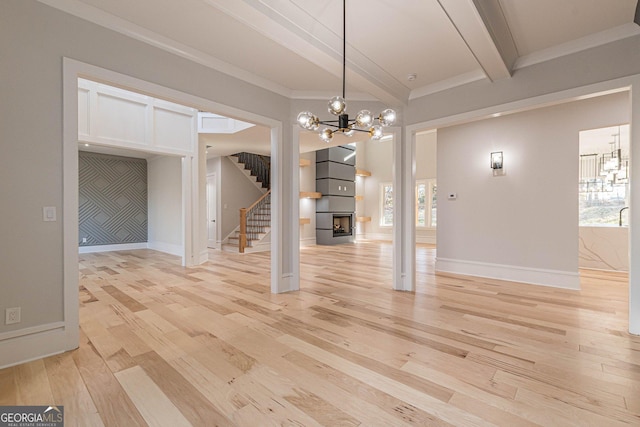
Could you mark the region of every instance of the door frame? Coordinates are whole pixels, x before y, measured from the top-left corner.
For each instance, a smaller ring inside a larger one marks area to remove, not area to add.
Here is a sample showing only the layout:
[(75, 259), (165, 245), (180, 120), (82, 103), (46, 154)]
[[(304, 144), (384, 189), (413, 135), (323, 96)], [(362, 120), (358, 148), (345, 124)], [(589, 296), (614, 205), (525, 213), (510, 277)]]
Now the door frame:
[[(206, 237), (207, 243), (207, 248), (220, 249), (220, 241), (219, 237), (220, 233), (220, 224), (218, 218), (220, 217), (219, 212), (219, 204), (220, 206), (219, 193), (220, 195), (218, 180), (216, 173), (207, 173), (206, 178), (206, 185), (207, 221), (207, 233)], [(209, 239), (210, 213), (212, 209), (212, 205), (211, 201), (209, 197), (209, 181), (212, 177), (216, 180), (214, 181), (215, 193), (215, 199), (213, 207), (213, 210), (215, 210), (215, 218), (216, 222), (215, 227), (215, 239), (212, 247), (211, 245), (211, 239)]]

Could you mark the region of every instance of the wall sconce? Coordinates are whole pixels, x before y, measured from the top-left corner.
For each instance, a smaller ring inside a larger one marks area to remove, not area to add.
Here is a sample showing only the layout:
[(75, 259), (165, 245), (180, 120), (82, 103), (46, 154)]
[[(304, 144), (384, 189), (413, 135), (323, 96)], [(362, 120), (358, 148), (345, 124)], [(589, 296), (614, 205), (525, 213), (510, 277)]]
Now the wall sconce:
[(504, 152), (501, 151), (497, 152), (492, 152), (490, 156), (491, 161), (490, 163), (491, 169), (495, 170), (502, 169), (503, 169), (503, 153)]

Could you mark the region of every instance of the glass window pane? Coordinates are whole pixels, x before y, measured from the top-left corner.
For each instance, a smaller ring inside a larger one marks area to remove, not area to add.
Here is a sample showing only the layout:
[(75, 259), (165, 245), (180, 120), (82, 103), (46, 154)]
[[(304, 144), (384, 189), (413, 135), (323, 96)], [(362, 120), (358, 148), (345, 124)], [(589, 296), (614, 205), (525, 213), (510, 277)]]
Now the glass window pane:
[(432, 188), (431, 209), (431, 219), (430, 223), (431, 227), (436, 227), (437, 223), (437, 217), (436, 213), (437, 209), (437, 185), (433, 182)]
[[(628, 206), (629, 172), (629, 125), (622, 125), (596, 129), (585, 130), (579, 133), (580, 146), (579, 167), (579, 226), (618, 226), (620, 219), (621, 209)], [(622, 220), (624, 225), (628, 224), (627, 216), (623, 211)]]
[(422, 227), (426, 226), (426, 210), (424, 205), (418, 205), (417, 210), (417, 215), (416, 217), (417, 225)]
[(382, 225), (393, 225), (393, 187), (389, 184), (385, 184), (383, 187), (383, 197), (382, 204), (383, 202), (382, 211)]
[(427, 226), (426, 209), (425, 203), (426, 201), (427, 187), (425, 183), (418, 183), (416, 187), (416, 225), (422, 227)]

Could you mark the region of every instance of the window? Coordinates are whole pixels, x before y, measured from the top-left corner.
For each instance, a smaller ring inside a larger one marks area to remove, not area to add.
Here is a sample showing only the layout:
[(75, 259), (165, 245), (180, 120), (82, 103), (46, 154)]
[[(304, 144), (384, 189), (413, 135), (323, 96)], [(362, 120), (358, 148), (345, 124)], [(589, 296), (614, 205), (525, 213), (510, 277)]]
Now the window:
[[(579, 226), (617, 226), (621, 218), (621, 210), (628, 206), (629, 186), (628, 172), (629, 168), (629, 125), (610, 127), (590, 130), (580, 132), (579, 195)], [(626, 215), (622, 220), (626, 224)]]
[(430, 219), (431, 219), (430, 227), (435, 228), (437, 225), (437, 186), (434, 180), (431, 184), (431, 215)]
[(382, 206), (380, 224), (382, 226), (393, 226), (393, 188), (392, 184), (382, 184)]
[[(437, 196), (437, 188), (435, 180), (420, 180), (416, 182), (416, 227), (425, 228), (436, 228)], [(385, 183), (381, 185), (382, 192), (380, 226), (393, 226), (393, 186), (389, 183)]]
[(418, 180), (416, 183), (416, 226), (423, 228), (434, 228), (436, 225), (436, 185), (435, 180)]

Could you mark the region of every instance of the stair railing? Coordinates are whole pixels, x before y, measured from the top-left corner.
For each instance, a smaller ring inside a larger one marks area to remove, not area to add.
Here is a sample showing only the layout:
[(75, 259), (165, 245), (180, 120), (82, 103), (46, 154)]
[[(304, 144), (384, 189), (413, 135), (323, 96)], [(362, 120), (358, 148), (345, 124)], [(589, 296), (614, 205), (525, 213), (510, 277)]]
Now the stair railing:
[(264, 206), (270, 203), (271, 190), (269, 190), (248, 208), (240, 208), (239, 212), (240, 218), (239, 247), (239, 252), (244, 253), (245, 249), (248, 245), (248, 241), (259, 239), (258, 233), (252, 229), (248, 231), (247, 228), (247, 223), (248, 219), (253, 224), (257, 224), (261, 227), (266, 227), (270, 225), (270, 218), (268, 219), (261, 218), (257, 216)]
[(270, 188), (270, 158), (267, 156), (244, 152), (240, 152), (233, 155), (237, 157), (239, 162), (244, 164), (246, 170), (251, 171), (251, 175), (256, 176), (258, 182), (262, 183), (262, 188)]

